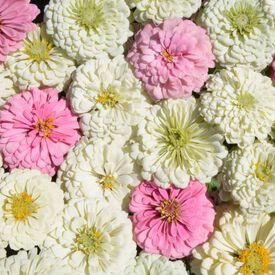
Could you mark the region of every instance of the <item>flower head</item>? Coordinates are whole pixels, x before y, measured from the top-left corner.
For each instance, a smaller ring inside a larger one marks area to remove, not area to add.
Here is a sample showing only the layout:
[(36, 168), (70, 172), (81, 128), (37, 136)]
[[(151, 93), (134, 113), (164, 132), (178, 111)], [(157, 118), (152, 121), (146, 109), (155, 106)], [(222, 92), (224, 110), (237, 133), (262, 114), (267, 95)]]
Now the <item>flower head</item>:
[(206, 2), (197, 20), (198, 24), (206, 28), (208, 32), (213, 45), (213, 51), (218, 62), (223, 66), (229, 66), (234, 67), (238, 64), (249, 65), (259, 71), (265, 68), (272, 60), (272, 55), (274, 52), (274, 35), (275, 17), (272, 13), (275, 7), (269, 8), (268, 1), (256, 0), (212, 0)]
[(55, 46), (54, 45), (51, 38), (45, 33), (45, 25), (37, 26), (35, 31), (28, 34), (26, 39), (24, 40), (20, 49), (8, 57), (6, 64), (10, 70), (14, 83), (21, 89), (27, 89), (31, 87), (55, 87), (61, 92), (67, 85), (70, 78), (71, 74), (75, 69), (75, 62), (67, 56), (64, 50)]
[(255, 72), (251, 69), (243, 67), (237, 67), (223, 70), (213, 76), (209, 81), (207, 85), (208, 93), (204, 93), (201, 98), (201, 113), (206, 120), (210, 123), (216, 124), (225, 135), (227, 143), (236, 143), (241, 147), (254, 142), (255, 137), (262, 141), (266, 139), (268, 134), (271, 130), (272, 123), (275, 121), (275, 89), (272, 85), (270, 78), (264, 76), (259, 73)]
[(130, 30), (130, 24), (128, 18), (130, 15), (130, 11), (124, 0), (69, 0), (65, 1), (55, 0), (51, 0), (45, 11), (45, 20), (48, 34), (53, 36), (54, 44), (62, 48), (72, 57), (80, 62), (96, 57), (108, 54), (112, 56), (116, 56), (123, 53), (123, 45), (132, 34)]
[(222, 164), (222, 160), (227, 154), (226, 148), (222, 145), (223, 141), (222, 136), (215, 127), (210, 127), (199, 114), (195, 98), (192, 97), (187, 100), (181, 99), (164, 101), (157, 105), (152, 106), (150, 111), (139, 125), (138, 134), (139, 143), (132, 145), (132, 156), (138, 158), (142, 165), (142, 177), (147, 180), (151, 180), (151, 176), (156, 183), (164, 187), (168, 187), (171, 182), (178, 187), (183, 188), (188, 185), (190, 177), (197, 179), (204, 183), (211, 180), (217, 173)]
[(71, 147), (76, 143), (80, 136), (78, 131), (79, 125), (75, 116), (73, 116), (70, 110), (67, 106), (65, 99), (58, 100), (58, 92), (52, 88), (41, 90), (34, 88), (29, 91), (25, 91), (10, 98), (3, 108), (0, 112), (0, 148), (3, 154), (5, 166), (11, 168), (35, 168), (50, 175), (54, 175), (58, 166), (62, 163), (64, 156)]
[(206, 187), (198, 181), (190, 181), (189, 186), (185, 189), (179, 189), (172, 185), (166, 189), (159, 187), (153, 182), (143, 181), (133, 192), (129, 208), (133, 215), (134, 236), (137, 243), (145, 252), (161, 254), (172, 259), (181, 258), (190, 254), (191, 250), (198, 245), (206, 241), (209, 235), (213, 230), (213, 225), (215, 214), (213, 205), (206, 195)]
[(158, 25), (148, 24), (136, 34), (135, 41), (132, 48), (128, 54), (128, 60), (133, 67), (135, 75), (143, 82), (145, 88), (154, 100), (188, 97), (192, 94), (192, 91), (199, 92), (208, 77), (208, 67), (214, 67), (214, 57), (211, 50), (211, 43), (204, 29), (199, 27), (189, 20), (175, 19), (169, 19)]
[(11, 1), (9, 0), (0, 0), (0, 42), (1, 40), (0, 49), (0, 63), (5, 61), (7, 55), (12, 52), (16, 51), (20, 46), (20, 42), (25, 38), (27, 33), (32, 31), (35, 29), (35, 25), (32, 22), (40, 12), (36, 5), (30, 4), (30, 0)]
[(41, 245), (49, 231), (53, 229), (63, 209), (63, 193), (59, 187), (54, 183), (48, 175), (43, 174), (36, 170), (26, 170), (14, 169), (11, 173), (5, 174), (2, 178), (2, 186), (0, 189), (0, 239), (8, 243), (11, 248), (15, 250), (18, 250), (22, 248), (27, 250), (31, 249), (36, 245)]

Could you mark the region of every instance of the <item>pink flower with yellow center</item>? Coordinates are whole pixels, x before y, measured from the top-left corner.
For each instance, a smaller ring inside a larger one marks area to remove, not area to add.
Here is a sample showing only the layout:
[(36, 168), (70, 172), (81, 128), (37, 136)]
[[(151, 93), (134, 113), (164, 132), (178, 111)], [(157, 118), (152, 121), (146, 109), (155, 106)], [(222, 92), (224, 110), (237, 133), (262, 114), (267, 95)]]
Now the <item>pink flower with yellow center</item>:
[(79, 129), (79, 124), (76, 116), (73, 115), (64, 99), (58, 99), (58, 91), (51, 88), (41, 90), (35, 88), (28, 91), (24, 91), (10, 98), (3, 108), (0, 112), (0, 149), (3, 153), (5, 167), (12, 168), (24, 168), (37, 169), (52, 176), (58, 167), (63, 161), (65, 155), (68, 151), (80, 138)]
[(206, 34), (206, 31), (189, 20), (175, 19), (169, 19), (158, 25), (148, 24), (136, 34), (134, 43), (128, 55), (128, 59), (133, 67), (135, 75), (143, 82), (145, 88), (151, 97), (156, 101), (169, 98), (185, 98), (191, 96), (192, 92), (199, 92), (203, 85), (208, 78), (208, 69), (215, 66), (211, 43), (209, 38)]
[(40, 12), (36, 5), (30, 4), (30, 0), (0, 0), (0, 63), (5, 61), (6, 57), (9, 53), (17, 50), (20, 46), (21, 41), (26, 38), (27, 33), (35, 30), (35, 26), (32, 22)]
[(189, 186), (183, 190), (172, 185), (166, 189), (159, 187), (153, 182), (143, 181), (133, 192), (129, 208), (133, 215), (132, 219), (134, 230), (134, 236), (137, 243), (145, 252), (149, 253), (160, 254), (172, 259), (177, 259), (189, 255), (192, 249), (206, 241), (213, 230), (213, 225), (215, 213), (212, 203), (207, 195), (206, 187), (198, 181), (190, 181)]

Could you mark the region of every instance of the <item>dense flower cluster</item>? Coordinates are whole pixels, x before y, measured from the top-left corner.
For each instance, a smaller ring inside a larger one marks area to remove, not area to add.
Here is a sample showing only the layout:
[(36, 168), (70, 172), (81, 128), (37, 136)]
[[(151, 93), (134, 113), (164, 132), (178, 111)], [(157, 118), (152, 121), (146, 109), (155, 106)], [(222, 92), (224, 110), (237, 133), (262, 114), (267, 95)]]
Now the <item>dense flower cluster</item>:
[(275, 0), (49, 0), (45, 8), (43, 22), (33, 21), (40, 10), (28, 0), (0, 0), (0, 275), (262, 275), (275, 274), (275, 9)]

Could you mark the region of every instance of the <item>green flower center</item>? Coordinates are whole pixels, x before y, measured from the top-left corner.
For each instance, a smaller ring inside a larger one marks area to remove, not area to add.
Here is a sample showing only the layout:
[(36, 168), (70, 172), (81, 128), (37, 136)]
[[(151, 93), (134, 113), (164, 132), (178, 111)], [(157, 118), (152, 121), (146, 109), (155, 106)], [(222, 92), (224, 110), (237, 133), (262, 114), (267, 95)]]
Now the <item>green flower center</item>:
[(267, 161), (263, 162), (259, 161), (256, 165), (256, 169), (255, 173), (257, 178), (265, 183), (271, 182), (271, 179), (273, 174), (273, 170), (274, 170), (272, 162)]
[(190, 134), (186, 130), (177, 128), (175, 129), (173, 128), (167, 129), (168, 135), (168, 141), (169, 145), (173, 147), (177, 150), (182, 148), (183, 147), (189, 142), (190, 138)]
[(105, 190), (107, 189), (112, 190), (114, 187), (116, 183), (116, 180), (114, 176), (110, 174), (103, 176), (100, 181), (100, 183), (103, 189)]
[(31, 42), (26, 42), (24, 52), (28, 55), (30, 60), (36, 61), (38, 62), (47, 60), (49, 58), (50, 52), (53, 47), (52, 43), (48, 41), (45, 39), (38, 39), (40, 40), (35, 40)]
[(102, 104), (105, 108), (108, 107), (112, 108), (116, 106), (119, 102), (119, 97), (116, 91), (113, 87), (108, 87), (107, 89), (102, 91), (98, 96), (96, 100), (96, 102)]
[(77, 233), (75, 239), (75, 246), (73, 250), (76, 251), (82, 251), (84, 254), (89, 255), (94, 253), (99, 249), (101, 242), (102, 234), (93, 226), (94, 227), (83, 226), (85, 227), (80, 228)]
[(247, 93), (244, 93), (240, 95), (237, 98), (237, 105), (239, 108), (246, 109), (250, 109), (254, 107), (255, 105), (255, 99), (251, 94)]

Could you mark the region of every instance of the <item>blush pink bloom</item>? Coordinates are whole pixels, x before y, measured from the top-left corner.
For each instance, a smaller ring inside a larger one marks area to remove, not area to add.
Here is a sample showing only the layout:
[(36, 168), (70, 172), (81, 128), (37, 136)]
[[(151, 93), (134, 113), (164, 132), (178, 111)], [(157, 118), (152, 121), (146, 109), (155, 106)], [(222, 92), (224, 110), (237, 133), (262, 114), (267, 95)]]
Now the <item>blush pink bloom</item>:
[(215, 212), (212, 203), (208, 197), (205, 186), (198, 181), (191, 181), (188, 187), (184, 189), (179, 189), (174, 186), (164, 189), (158, 186), (153, 182), (143, 181), (133, 192), (129, 208), (133, 215), (132, 220), (134, 229), (134, 237), (138, 245), (147, 252), (163, 255), (172, 259), (176, 259), (188, 256), (193, 248), (205, 242), (213, 231), (213, 227)]
[(68, 107), (66, 101), (63, 99), (58, 100), (58, 91), (51, 88), (41, 90), (34, 88), (29, 91), (25, 91), (10, 98), (3, 108), (0, 112), (0, 149), (3, 155), (5, 167), (12, 169), (15, 168), (24, 168), (37, 169), (52, 176), (55, 174), (58, 167), (62, 162), (66, 153), (80, 138), (79, 129), (79, 124), (76, 116), (74, 116)]
[(135, 35), (135, 42), (132, 48), (128, 54), (128, 59), (134, 70), (135, 76), (143, 82), (145, 88), (153, 100), (157, 101), (162, 99), (175, 98), (185, 98), (192, 95), (192, 91), (199, 92), (203, 85), (208, 78), (208, 69), (215, 66), (211, 43), (209, 38), (206, 34), (206, 31), (189, 20), (175, 19), (170, 19), (157, 26), (153, 24), (148, 24)]
[(275, 58), (274, 58), (272, 63), (271, 72), (271, 76), (272, 82), (275, 82)]
[(36, 5), (30, 4), (30, 0), (0, 0), (0, 63), (4, 62), (8, 54), (17, 50), (20, 46), (20, 42), (26, 37), (26, 33), (30, 32), (35, 30), (35, 26), (32, 22), (40, 12)]

